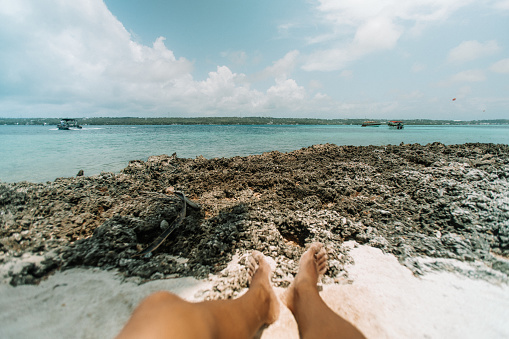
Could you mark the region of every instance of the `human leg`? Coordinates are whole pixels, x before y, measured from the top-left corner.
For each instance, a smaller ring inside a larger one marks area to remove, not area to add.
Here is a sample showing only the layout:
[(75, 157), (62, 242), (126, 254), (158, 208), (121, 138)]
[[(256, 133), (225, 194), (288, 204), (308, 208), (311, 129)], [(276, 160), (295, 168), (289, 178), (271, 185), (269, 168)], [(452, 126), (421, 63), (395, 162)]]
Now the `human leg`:
[(239, 298), (232, 300), (207, 301), (202, 304), (214, 315), (218, 331), (218, 338), (253, 338), (258, 331), (265, 325), (269, 325), (276, 321), (279, 316), (279, 302), (270, 283), (271, 269), (262, 252), (254, 251), (248, 261), (248, 268), (250, 284), (249, 290)]
[(180, 298), (174, 294), (166, 292), (157, 292), (144, 299), (133, 313), (131, 317), (120, 333), (117, 338), (127, 339), (128, 338), (185, 338), (213, 338), (212, 334), (210, 330), (213, 326), (213, 320), (208, 313), (201, 308)]
[(251, 282), (249, 290), (242, 296), (233, 300), (225, 300), (207, 301), (199, 303), (190, 303), (173, 294), (166, 292), (158, 292), (145, 299), (137, 308), (117, 338), (252, 338), (263, 325), (273, 323), (279, 315), (279, 304), (270, 283), (271, 270), (262, 253), (255, 250), (249, 259), (248, 268)]
[(317, 284), (319, 276), (325, 272), (327, 268), (327, 256), (322, 244), (315, 243), (302, 255), (299, 266), (299, 271), (293, 282), (285, 294), (285, 303), (293, 314), (298, 324), (300, 338), (365, 338), (360, 331), (347, 321), (335, 313), (327, 306), (318, 293)]

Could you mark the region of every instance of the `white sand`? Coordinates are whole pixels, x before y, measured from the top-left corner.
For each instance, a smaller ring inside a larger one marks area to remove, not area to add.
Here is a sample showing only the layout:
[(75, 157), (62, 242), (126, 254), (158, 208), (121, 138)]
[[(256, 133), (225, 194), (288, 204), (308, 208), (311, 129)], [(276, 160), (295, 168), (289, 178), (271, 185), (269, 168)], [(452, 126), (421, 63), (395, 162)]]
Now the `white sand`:
[[(414, 277), (409, 270), (399, 264), (394, 256), (383, 254), (380, 250), (365, 246), (359, 246), (350, 252), (356, 263), (348, 268), (353, 284), (337, 285), (326, 285), (321, 295), (331, 308), (357, 326), (369, 338), (509, 338), (509, 286), (504, 284), (499, 285), (479, 280), (469, 279), (449, 272), (429, 273), (421, 278)], [(0, 285), (0, 338), (113, 338), (119, 331), (141, 299), (154, 291), (167, 290), (178, 294), (188, 300), (199, 301), (200, 291), (209, 289), (212, 283), (191, 278), (183, 278), (155, 281), (139, 286), (130, 282), (124, 282), (112, 272), (106, 272), (95, 269), (74, 269), (56, 274), (37, 286), (20, 286), (15, 288), (5, 284)], [(262, 338), (298, 338), (296, 323), (288, 309), (282, 306), (280, 319), (265, 331)], [(277, 289), (279, 295), (284, 289)]]

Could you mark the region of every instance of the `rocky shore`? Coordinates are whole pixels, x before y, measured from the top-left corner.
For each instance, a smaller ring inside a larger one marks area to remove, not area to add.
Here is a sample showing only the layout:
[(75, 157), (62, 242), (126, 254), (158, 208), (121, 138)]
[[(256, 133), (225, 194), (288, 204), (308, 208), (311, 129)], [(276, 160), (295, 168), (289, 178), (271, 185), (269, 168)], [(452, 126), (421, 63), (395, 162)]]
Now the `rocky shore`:
[[(260, 250), (278, 262), (273, 281), (279, 286), (287, 286), (296, 272), (299, 258), (306, 244), (313, 241), (323, 241), (329, 252), (330, 264), (325, 283), (348, 283), (348, 277), (343, 268), (351, 259), (343, 243), (349, 240), (379, 248), (396, 256), (400, 262), (417, 274), (430, 269), (458, 270), (444, 261), (422, 261), (418, 257), (451, 258), (472, 263), (482, 263), (493, 269), (460, 272), (471, 277), (508, 283), (509, 269), (509, 146), (489, 144), (446, 145), (434, 143), (429, 145), (369, 146), (365, 147), (317, 145), (287, 153), (273, 152), (244, 157), (182, 159), (175, 154), (150, 157), (147, 161), (133, 161), (120, 173), (106, 173), (91, 177), (62, 178), (46, 183), (0, 183), (0, 265), (4, 266), (3, 280), (13, 285), (37, 283), (55, 271), (76, 267), (99, 267), (103, 269), (118, 269), (128, 280), (139, 282), (178, 276), (206, 277), (211, 273), (221, 273), (223, 280), (216, 285), (214, 297), (230, 297), (245, 284), (244, 275), (224, 268), (231, 261), (254, 249)], [(180, 214), (182, 202), (172, 191), (183, 191), (190, 200), (200, 205), (200, 210), (188, 209), (182, 224), (149, 256), (135, 255), (154, 241)]]

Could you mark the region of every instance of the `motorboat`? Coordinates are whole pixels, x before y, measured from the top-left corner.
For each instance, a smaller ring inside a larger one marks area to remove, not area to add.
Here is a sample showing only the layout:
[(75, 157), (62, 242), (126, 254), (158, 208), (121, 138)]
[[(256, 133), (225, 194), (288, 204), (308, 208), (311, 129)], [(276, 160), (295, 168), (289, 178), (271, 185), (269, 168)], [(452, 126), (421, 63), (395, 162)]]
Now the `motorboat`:
[(79, 125), (75, 119), (70, 119), (64, 118), (66, 119), (61, 119), (60, 123), (56, 127), (60, 130), (81, 129), (82, 129), (82, 126)]
[(381, 125), (381, 123), (376, 121), (364, 121), (361, 126), (364, 127), (377, 127)]
[(404, 126), (402, 121), (390, 121), (386, 124), (388, 124), (389, 128), (399, 129), (403, 129)]

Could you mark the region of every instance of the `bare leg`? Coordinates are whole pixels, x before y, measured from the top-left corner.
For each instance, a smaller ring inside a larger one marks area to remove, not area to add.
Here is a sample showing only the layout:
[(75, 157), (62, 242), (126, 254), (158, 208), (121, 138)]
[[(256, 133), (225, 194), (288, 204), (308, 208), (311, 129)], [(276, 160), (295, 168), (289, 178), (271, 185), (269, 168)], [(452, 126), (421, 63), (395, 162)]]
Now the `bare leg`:
[(279, 303), (270, 283), (271, 270), (262, 253), (254, 250), (248, 265), (251, 283), (248, 291), (242, 296), (233, 300), (225, 300), (207, 301), (199, 303), (190, 303), (173, 294), (166, 292), (158, 292), (146, 298), (137, 308), (117, 338), (253, 338), (261, 327), (275, 322), (279, 315)]
[(302, 256), (300, 262), (299, 271), (291, 285), (285, 293), (285, 303), (293, 314), (298, 324), (300, 338), (365, 338), (360, 331), (347, 321), (335, 313), (327, 306), (318, 293), (317, 284), (320, 275), (325, 273), (327, 266), (327, 255), (321, 243), (314, 243), (310, 247)]

